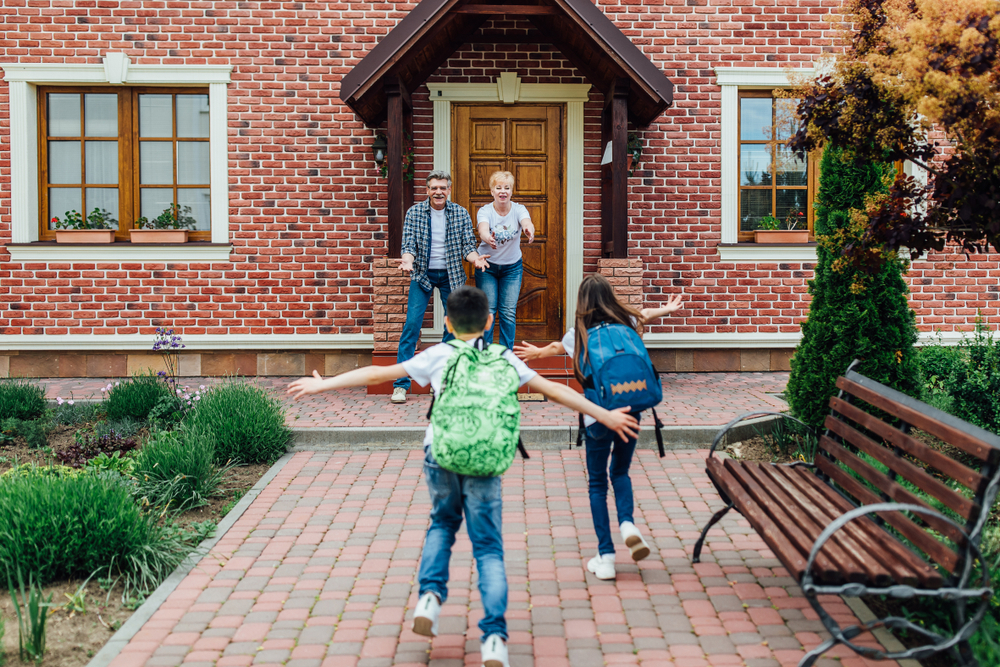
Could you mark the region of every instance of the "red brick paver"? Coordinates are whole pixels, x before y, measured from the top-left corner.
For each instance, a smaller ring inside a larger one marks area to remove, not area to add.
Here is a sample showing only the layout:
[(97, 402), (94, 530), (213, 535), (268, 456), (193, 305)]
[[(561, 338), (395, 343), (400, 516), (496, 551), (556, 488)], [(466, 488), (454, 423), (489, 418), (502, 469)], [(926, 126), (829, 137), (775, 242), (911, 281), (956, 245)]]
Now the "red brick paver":
[[(443, 607), (440, 636), (432, 640), (413, 634), (408, 627), (417, 597), (416, 573), (429, 511), (420, 451), (296, 453), (217, 545), (188, 576), (114, 662), (113, 667), (286, 665), (290, 667), (478, 666), (478, 621), (482, 616), (470, 543), (463, 529), (453, 551), (449, 599)], [(780, 667), (797, 664), (805, 649), (819, 643), (823, 628), (794, 584), (760, 539), (737, 513), (730, 513), (710, 535), (703, 564), (691, 565), (689, 554), (699, 529), (721, 502), (703, 472), (705, 451), (675, 451), (660, 459), (651, 451), (638, 451), (633, 469), (637, 522), (651, 540), (653, 555), (636, 565), (620, 547), (618, 581), (598, 581), (582, 569), (598, 545), (590, 520), (584, 464), (580, 450), (534, 452), (527, 462), (518, 458), (504, 478), (504, 536), (510, 593), (508, 619), (513, 667), (601, 667), (606, 664), (669, 667)], [(839, 649), (819, 665), (862, 665), (850, 652)], [(838, 599), (828, 609), (846, 621), (852, 614)]]
[[(784, 390), (788, 374), (779, 372), (755, 373), (680, 373), (663, 375), (664, 402), (658, 412), (666, 426), (696, 426), (723, 425), (741, 414), (757, 410), (780, 411), (787, 409), (785, 402), (775, 395)], [(289, 405), (289, 425), (295, 427), (408, 427), (425, 426), (429, 395), (410, 395), (405, 404), (393, 404), (383, 395), (368, 396), (364, 387), (307, 397), (295, 402), (288, 400), (284, 393), (289, 382), (295, 378), (275, 377), (255, 378), (259, 384), (281, 396)], [(543, 401), (522, 402), (522, 426), (576, 426), (576, 414), (558, 405)], [(109, 379), (75, 378), (51, 378), (41, 380), (50, 399), (58, 397), (88, 399), (101, 397), (100, 388), (108, 384)], [(211, 386), (219, 382), (219, 378), (181, 378), (179, 383), (195, 390), (201, 385)]]

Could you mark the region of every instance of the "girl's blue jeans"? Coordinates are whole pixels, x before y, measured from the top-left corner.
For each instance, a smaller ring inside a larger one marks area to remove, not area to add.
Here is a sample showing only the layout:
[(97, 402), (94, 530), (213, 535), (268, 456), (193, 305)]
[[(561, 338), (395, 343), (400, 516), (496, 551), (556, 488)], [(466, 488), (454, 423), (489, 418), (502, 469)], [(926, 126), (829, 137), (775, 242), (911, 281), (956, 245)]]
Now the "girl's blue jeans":
[(492, 343), (495, 329), (499, 326), (499, 342), (509, 349), (513, 348), (516, 332), (516, 310), (521, 288), (523, 272), (523, 260), (519, 260), (513, 264), (507, 265), (492, 264), (484, 271), (476, 268), (475, 278), (476, 286), (484, 291), (488, 297), (490, 312), (495, 315), (493, 326), (483, 335), (485, 343)]
[[(589, 496), (593, 521), (598, 541), (598, 550), (600, 554), (613, 554), (615, 550), (612, 538), (607, 500), (609, 476), (614, 491), (618, 522), (633, 522), (634, 500), (629, 470), (636, 444), (636, 439), (630, 439), (626, 442), (621, 440), (616, 433), (599, 423), (594, 423), (586, 428), (586, 458), (589, 481)], [(634, 417), (638, 420), (642, 413), (633, 413)]]

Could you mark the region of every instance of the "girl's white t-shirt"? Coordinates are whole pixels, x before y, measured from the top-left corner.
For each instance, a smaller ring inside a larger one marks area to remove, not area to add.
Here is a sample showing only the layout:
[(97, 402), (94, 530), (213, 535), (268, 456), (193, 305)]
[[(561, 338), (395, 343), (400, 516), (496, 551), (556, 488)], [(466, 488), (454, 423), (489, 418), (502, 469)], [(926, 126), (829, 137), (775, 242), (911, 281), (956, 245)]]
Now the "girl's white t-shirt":
[[(436, 395), (441, 391), (441, 381), (449, 359), (455, 351), (454, 347), (447, 343), (440, 343), (425, 350), (402, 364), (409, 377), (420, 385), (425, 387), (429, 384)], [(530, 382), (537, 376), (537, 372), (531, 369), (508, 349), (501, 354), (514, 368), (518, 374), (521, 386)], [(432, 426), (428, 425), (425, 435), (424, 444), (425, 451), (433, 442)]]
[(531, 217), (525, 206), (511, 201), (511, 208), (507, 215), (501, 216), (494, 208), (493, 203), (485, 205), (477, 211), (477, 229), (480, 222), (487, 222), (497, 244), (497, 249), (491, 248), (487, 243), (481, 243), (477, 250), (480, 255), (490, 255), (489, 264), (508, 265), (514, 264), (521, 259), (520, 239), (522, 231), (520, 221)]

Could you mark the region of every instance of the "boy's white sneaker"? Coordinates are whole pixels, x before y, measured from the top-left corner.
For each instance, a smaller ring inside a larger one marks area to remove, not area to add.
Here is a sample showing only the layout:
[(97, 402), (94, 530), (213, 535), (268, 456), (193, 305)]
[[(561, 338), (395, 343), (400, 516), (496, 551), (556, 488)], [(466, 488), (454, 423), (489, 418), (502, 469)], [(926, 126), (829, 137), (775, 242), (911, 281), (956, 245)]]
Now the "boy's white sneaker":
[(623, 540), (630, 550), (633, 560), (638, 561), (647, 557), (650, 553), (650, 549), (637, 527), (631, 522), (623, 522), (620, 526), (620, 530)]
[(401, 387), (397, 387), (393, 389), (393, 392), (390, 399), (391, 403), (404, 403), (406, 400), (406, 390)]
[(587, 567), (588, 571), (592, 572), (598, 579), (605, 580), (616, 579), (615, 562), (615, 554), (598, 554), (588, 562)]
[(509, 667), (508, 652), (507, 645), (500, 635), (493, 634), (486, 637), (481, 646), (482, 667)]
[(439, 618), (441, 607), (438, 597), (432, 592), (426, 592), (419, 600), (414, 614), (413, 627), (413, 632), (420, 635), (432, 637), (437, 636), (439, 627)]

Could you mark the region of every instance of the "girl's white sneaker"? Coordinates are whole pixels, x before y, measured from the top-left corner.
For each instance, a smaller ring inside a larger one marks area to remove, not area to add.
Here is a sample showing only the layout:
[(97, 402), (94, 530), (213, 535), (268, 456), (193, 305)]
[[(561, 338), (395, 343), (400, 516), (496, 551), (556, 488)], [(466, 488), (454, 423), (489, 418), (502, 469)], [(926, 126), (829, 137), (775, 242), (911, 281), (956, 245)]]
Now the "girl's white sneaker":
[(595, 575), (598, 579), (605, 580), (616, 579), (615, 562), (615, 555), (613, 554), (599, 554), (590, 560), (587, 565), (587, 569)]
[(506, 644), (500, 635), (494, 634), (486, 637), (481, 646), (482, 667), (509, 667), (508, 654), (508, 649)]
[(414, 613), (413, 628), (413, 632), (420, 635), (432, 637), (436, 637), (438, 633), (441, 605), (437, 596), (432, 592), (426, 592), (419, 600)]
[(636, 526), (631, 522), (623, 522), (620, 526), (620, 530), (623, 540), (630, 550), (633, 560), (639, 561), (650, 555), (650, 548)]

